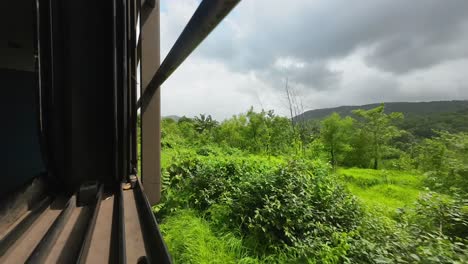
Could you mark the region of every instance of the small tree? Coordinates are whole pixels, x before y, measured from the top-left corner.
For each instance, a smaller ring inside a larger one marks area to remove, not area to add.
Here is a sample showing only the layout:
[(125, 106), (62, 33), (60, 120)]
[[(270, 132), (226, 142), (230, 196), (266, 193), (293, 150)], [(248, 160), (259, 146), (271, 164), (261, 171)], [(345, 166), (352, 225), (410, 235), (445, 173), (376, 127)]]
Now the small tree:
[(206, 131), (211, 132), (212, 129), (218, 125), (218, 123), (216, 120), (212, 119), (211, 115), (200, 114), (200, 117), (196, 116), (194, 118), (194, 126), (197, 132), (201, 134), (202, 133)]
[(320, 135), (323, 142), (330, 155), (330, 159), (333, 167), (335, 169), (342, 154), (351, 150), (350, 142), (351, 134), (352, 129), (354, 120), (350, 117), (342, 118), (338, 113), (334, 113), (328, 117), (321, 122), (321, 126)]
[(369, 110), (358, 109), (353, 111), (353, 113), (358, 116), (359, 123), (359, 127), (366, 137), (368, 141), (373, 161), (373, 168), (378, 169), (380, 161), (383, 155), (389, 148), (389, 142), (393, 139), (401, 135), (401, 131), (393, 123), (395, 120), (403, 118), (403, 114), (399, 112), (394, 112), (389, 114), (385, 114), (384, 109), (384, 104)]

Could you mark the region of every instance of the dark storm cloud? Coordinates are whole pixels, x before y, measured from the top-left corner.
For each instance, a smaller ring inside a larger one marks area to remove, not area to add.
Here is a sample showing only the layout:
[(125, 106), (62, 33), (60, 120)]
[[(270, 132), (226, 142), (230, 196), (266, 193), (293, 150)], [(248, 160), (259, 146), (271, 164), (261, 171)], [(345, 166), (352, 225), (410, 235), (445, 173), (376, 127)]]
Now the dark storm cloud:
[[(330, 60), (339, 59), (351, 54), (359, 48), (368, 48), (368, 53), (364, 56), (367, 65), (398, 76), (420, 69), (424, 69), (452, 59), (468, 56), (468, 0), (393, 0), (321, 1), (301, 0), (288, 1), (252, 0), (242, 2), (224, 25), (222, 30), (217, 30), (201, 47), (200, 54), (220, 60), (235, 70), (241, 72), (254, 71), (269, 79), (289, 77), (292, 81), (315, 90), (328, 89), (341, 79), (339, 73), (329, 70), (327, 66)], [(304, 67), (275, 67), (275, 62), (282, 58), (296, 58), (304, 63)]]
[(281, 67), (277, 65), (273, 67), (268, 67), (262, 71), (258, 71), (258, 75), (263, 79), (269, 82), (272, 87), (276, 87), (275, 82), (277, 82), (278, 78), (284, 79), (288, 78), (290, 84), (296, 86), (306, 86), (304, 88), (314, 89), (318, 91), (322, 90), (333, 89), (335, 84), (340, 80), (341, 73), (328, 69), (323, 62), (317, 62), (315, 63), (304, 63), (300, 65), (300, 67), (295, 66), (285, 67)]

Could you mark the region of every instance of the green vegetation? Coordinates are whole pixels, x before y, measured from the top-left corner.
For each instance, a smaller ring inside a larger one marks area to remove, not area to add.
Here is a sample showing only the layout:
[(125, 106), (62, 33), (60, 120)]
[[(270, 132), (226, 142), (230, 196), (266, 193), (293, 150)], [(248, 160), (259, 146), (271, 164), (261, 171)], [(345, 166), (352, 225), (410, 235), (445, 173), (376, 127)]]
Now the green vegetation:
[(353, 119), (348, 117), (341, 120), (340, 114), (334, 113), (332, 115), (323, 121), (320, 133), (321, 139), (325, 146), (327, 146), (327, 151), (329, 152), (331, 164), (335, 169), (339, 160), (341, 163), (344, 158), (344, 154), (351, 151), (351, 147), (349, 143), (351, 135), (347, 132), (353, 127)]
[(358, 109), (352, 112), (357, 115), (361, 122), (358, 122), (358, 128), (357, 133), (363, 135), (367, 139), (366, 146), (367, 146), (371, 157), (373, 161), (373, 169), (379, 169), (379, 163), (385, 153), (391, 152), (391, 148), (389, 144), (391, 140), (401, 135), (401, 131), (397, 127), (392, 124), (394, 120), (403, 118), (402, 114), (398, 112), (394, 112), (388, 115), (384, 113), (384, 105), (382, 105), (373, 109), (367, 110)]
[[(468, 100), (461, 101), (445, 101), (423, 102), (397, 102), (385, 103), (386, 113), (401, 112), (406, 118), (397, 124), (398, 127), (409, 132), (414, 136), (428, 138), (436, 135), (435, 131), (447, 131), (451, 133), (468, 132)], [(301, 119), (307, 121), (313, 121), (322, 120), (333, 113), (337, 113), (342, 116), (353, 116), (352, 110), (360, 109), (367, 110), (379, 107), (379, 103), (359, 106), (344, 106), (333, 108), (313, 110), (307, 111), (301, 115)]]
[(386, 113), (384, 104), (372, 109), (354, 111), (354, 116), (342, 117), (338, 114), (333, 114), (318, 123), (305, 125), (277, 115), (272, 111), (248, 111), (219, 123), (206, 114), (194, 118), (166, 119), (162, 120), (162, 150), (163, 200), (154, 209), (170, 251), (176, 263), (463, 263), (468, 261), (468, 134), (437, 131), (429, 138), (423, 138), (401, 129), (402, 113)]
[(451, 134), (446, 132), (439, 132), (437, 137), (430, 139), (426, 139), (418, 146), (417, 155), (417, 164), (421, 170), (426, 171), (428, 175), (428, 185), (433, 188), (441, 192), (452, 193), (461, 191), (465, 194), (468, 190), (468, 133)]
[(337, 172), (347, 184), (350, 191), (355, 195), (367, 206), (369, 210), (375, 210), (381, 212), (390, 217), (395, 217), (399, 208), (404, 208), (413, 205), (423, 192), (423, 181), (427, 178), (423, 175), (401, 171), (382, 170), (362, 169), (352, 168), (350, 169), (341, 169)]
[(160, 226), (165, 235), (165, 241), (170, 245), (173, 258), (175, 263), (228, 263), (255, 263), (254, 260), (248, 257), (242, 244), (242, 241), (231, 234), (221, 235), (215, 235), (211, 229), (207, 221), (202, 218), (197, 216), (195, 212), (190, 210), (181, 210), (170, 217)]

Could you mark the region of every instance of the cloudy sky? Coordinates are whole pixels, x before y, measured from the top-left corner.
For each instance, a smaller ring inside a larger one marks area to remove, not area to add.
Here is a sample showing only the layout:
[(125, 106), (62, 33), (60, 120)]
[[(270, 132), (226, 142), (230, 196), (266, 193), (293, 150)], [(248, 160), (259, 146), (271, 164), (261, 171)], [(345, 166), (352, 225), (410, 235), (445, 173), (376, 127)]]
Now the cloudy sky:
[[(358, 0), (354, 1), (336, 0), (243, 0), (233, 11), (162, 86), (162, 115), (192, 116), (202, 113), (212, 114), (216, 119), (220, 120), (245, 111), (251, 106), (257, 109), (272, 109), (279, 114), (286, 115), (285, 82), (287, 77), (290, 86), (300, 97), (306, 109), (310, 109), (391, 101), (419, 101), (468, 99), (468, 0)], [(161, 0), (161, 54), (164, 58), (199, 4), (198, 0)]]

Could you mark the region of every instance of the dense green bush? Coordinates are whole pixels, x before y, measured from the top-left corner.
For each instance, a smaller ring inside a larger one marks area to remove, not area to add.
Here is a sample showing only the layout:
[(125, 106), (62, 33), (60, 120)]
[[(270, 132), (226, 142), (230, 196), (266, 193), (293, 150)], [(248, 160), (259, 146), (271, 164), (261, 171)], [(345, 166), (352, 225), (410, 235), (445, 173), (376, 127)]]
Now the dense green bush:
[(349, 242), (350, 248), (347, 256), (351, 263), (466, 263), (468, 259), (468, 251), (466, 238), (467, 222), (466, 213), (462, 212), (466, 206), (466, 201), (450, 201), (433, 193), (429, 193), (421, 197), (412, 208), (400, 211), (399, 221), (395, 222), (379, 214), (369, 213), (362, 218), (361, 224)]
[[(251, 155), (236, 155), (236, 151), (232, 149), (232, 155), (227, 156), (223, 155), (221, 151), (214, 148), (201, 148), (197, 150), (192, 150), (182, 151), (173, 157), (170, 165), (163, 170), (163, 201), (157, 208), (161, 215), (167, 214), (170, 211), (174, 211), (180, 208), (195, 208), (201, 211), (207, 210), (210, 206), (221, 203), (231, 195), (234, 187), (243, 181), (265, 174), (274, 169), (281, 164), (285, 163), (282, 159), (271, 157), (263, 157)], [(196, 155), (200, 153), (204, 155)]]
[(468, 237), (468, 200), (458, 195), (451, 197), (444, 196), (433, 192), (431, 192), (421, 196), (414, 208), (411, 209), (411, 214), (408, 221), (412, 226), (412, 231), (423, 232), (436, 232), (447, 236), (453, 239), (461, 238), (466, 240)]
[(468, 193), (468, 134), (466, 133), (451, 134), (444, 132), (439, 132), (437, 137), (431, 139), (427, 139), (419, 146), (417, 159), (419, 168), (427, 174), (428, 176), (427, 184), (433, 189), (441, 192), (450, 193), (455, 189), (464, 193)]
[(246, 238), (246, 244), (256, 253), (265, 256), (287, 251), (290, 257), (295, 256), (298, 260), (315, 258), (319, 259), (326, 258), (320, 254), (331, 254), (339, 259), (345, 255), (346, 249), (342, 247), (347, 233), (358, 227), (362, 213), (356, 200), (329, 174), (330, 168), (328, 164), (318, 161), (314, 162), (296, 161), (288, 163), (280, 159), (253, 156), (249, 157), (227, 156), (208, 154), (204, 156), (187, 153), (177, 155), (170, 166), (165, 171), (164, 202), (157, 208), (159, 216), (167, 215), (182, 208), (194, 208), (205, 215), (217, 229), (226, 229)]
[(279, 167), (274, 173), (262, 175), (251, 180), (243, 182), (236, 187), (229, 203), (231, 210), (231, 218), (236, 225), (240, 226), (241, 230), (245, 235), (254, 236), (257, 241), (263, 241), (269, 246), (282, 245), (294, 246), (311, 243), (319, 237), (329, 237), (335, 232), (344, 232), (352, 230), (357, 226), (360, 215), (360, 210), (354, 198), (350, 195), (330, 177), (327, 172), (328, 168), (321, 164), (308, 165), (300, 162), (292, 162), (285, 166)]

